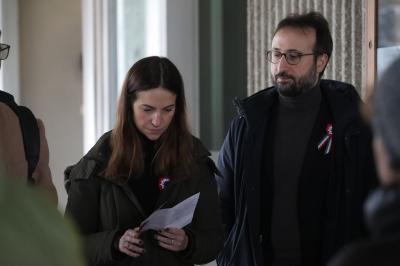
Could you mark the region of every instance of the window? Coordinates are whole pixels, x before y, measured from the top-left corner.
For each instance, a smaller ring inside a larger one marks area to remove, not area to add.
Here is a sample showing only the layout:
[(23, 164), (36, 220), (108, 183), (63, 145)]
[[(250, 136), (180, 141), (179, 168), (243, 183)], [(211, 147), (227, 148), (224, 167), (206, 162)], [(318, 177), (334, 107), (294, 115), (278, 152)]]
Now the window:
[(396, 58), (400, 57), (400, 34), (399, 30), (400, 24), (400, 1), (390, 0), (380, 0), (378, 7), (378, 31), (377, 62), (377, 73), (378, 79), (383, 70), (384, 71)]
[(84, 97), (83, 110), (84, 132), (84, 151), (88, 150), (103, 133), (111, 129), (114, 125), (119, 89), (128, 70), (134, 62), (143, 57), (150, 55), (166, 55), (165, 23), (166, 0), (102, 0), (98, 1), (86, 0), (83, 3), (83, 49)]
[(218, 0), (203, 0), (199, 1), (200, 23), (200, 106), (200, 137), (204, 144), (212, 151), (214, 160), (216, 158), (217, 152), (220, 148), (227, 132), (229, 128), (230, 122), (235, 112), (234, 107), (232, 102), (235, 97), (241, 98), (245, 97), (247, 93), (246, 58), (246, 2), (239, 0), (232, 0), (228, 1)]
[(132, 63), (145, 56), (154, 55), (167, 56), (176, 64), (183, 77), (190, 124), (194, 135), (199, 136), (209, 149), (218, 151), (227, 132), (234, 110), (232, 100), (236, 97), (242, 98), (246, 96), (246, 2), (239, 0), (224, 1), (220, 0), (138, 0), (83, 0), (83, 21), (84, 99), (83, 109), (84, 117), (84, 151), (87, 151), (102, 134), (114, 125), (117, 97), (125, 75)]
[(400, 0), (366, 0), (366, 25), (365, 29), (366, 43), (368, 47), (366, 51), (366, 82), (367, 84), (365, 93), (363, 98), (366, 99), (372, 94), (376, 80), (385, 68), (396, 58), (400, 55), (400, 35), (397, 29), (400, 25)]

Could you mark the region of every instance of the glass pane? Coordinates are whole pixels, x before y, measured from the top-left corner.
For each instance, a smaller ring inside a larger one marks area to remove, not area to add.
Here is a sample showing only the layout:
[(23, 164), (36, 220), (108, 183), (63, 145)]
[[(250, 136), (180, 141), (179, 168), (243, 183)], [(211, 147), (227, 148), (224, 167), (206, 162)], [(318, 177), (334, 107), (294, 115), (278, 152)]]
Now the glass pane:
[(108, 10), (110, 19), (109, 22), (109, 66), (110, 72), (116, 71), (113, 73), (109, 73), (109, 83), (111, 87), (109, 91), (110, 105), (110, 124), (113, 125), (115, 120), (116, 105), (120, 87), (127, 72), (134, 62), (146, 56), (153, 55), (164, 55), (165, 41), (162, 37), (165, 33), (162, 27), (163, 23), (162, 19), (165, 12), (165, 0), (108, 0), (109, 7)]
[(115, 121), (115, 116), (118, 94), (124, 78), (131, 65), (136, 61), (145, 56), (146, 52), (146, 0), (120, 0), (109, 2), (110, 21), (109, 22), (109, 67), (110, 71), (109, 76), (110, 91), (109, 89), (110, 117), (110, 125), (113, 126)]
[(145, 56), (146, 48), (146, 11), (145, 0), (119, 0), (117, 6), (117, 41), (118, 77), (118, 84), (122, 84), (123, 79), (127, 71), (131, 67), (132, 63)]
[(232, 102), (235, 97), (244, 98), (247, 91), (246, 74), (246, 1), (238, 0), (199, 0), (200, 36), (200, 68), (200, 137), (204, 144), (211, 150), (215, 151), (219, 150), (229, 127), (230, 122), (235, 111)]
[(379, 0), (378, 3), (378, 38), (377, 61), (377, 73), (378, 79), (384, 69), (393, 62), (396, 58), (400, 56), (400, 31), (398, 30), (400, 27), (400, 0)]

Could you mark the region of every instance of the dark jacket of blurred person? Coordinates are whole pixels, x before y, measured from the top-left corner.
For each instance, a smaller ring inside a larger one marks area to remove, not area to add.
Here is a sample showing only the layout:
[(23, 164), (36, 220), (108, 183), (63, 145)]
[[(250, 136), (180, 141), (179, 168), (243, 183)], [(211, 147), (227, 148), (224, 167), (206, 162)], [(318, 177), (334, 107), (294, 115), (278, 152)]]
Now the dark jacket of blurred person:
[(400, 185), (392, 185), (390, 186), (385, 186), (374, 192), (368, 199), (365, 210), (366, 222), (371, 233), (371, 237), (367, 240), (357, 242), (345, 248), (330, 262), (329, 266), (352, 266), (356, 265), (369, 266), (393, 266), (400, 265)]
[(364, 214), (366, 223), (371, 234), (370, 238), (363, 241), (357, 242), (345, 248), (330, 262), (329, 266), (345, 266), (356, 265), (371, 266), (376, 265), (383, 266), (400, 265), (400, 148), (400, 91), (399, 87), (400, 81), (400, 57), (394, 63), (387, 68), (377, 84), (373, 101), (374, 152), (381, 184), (380, 188), (370, 195), (364, 207)]
[[(28, 174), (28, 163), (25, 156), (24, 144), (19, 120), (17, 114), (6, 104), (0, 101), (0, 166), (5, 174), (26, 183)], [(43, 122), (39, 119), (37, 119), (37, 124), (39, 129), (40, 139), (40, 151), (38, 163), (32, 175), (35, 185), (38, 189), (42, 190), (57, 204), (58, 200), (57, 196), (57, 192), (52, 181), (51, 172), (49, 166), (49, 149), (45, 134), (45, 130)], [(0, 44), (2, 49), (1, 53), (0, 68), (1, 66), (1, 60), (6, 60), (10, 46), (5, 44)], [(0, 90), (0, 97), (9, 99), (13, 102), (13, 96), (10, 94)]]

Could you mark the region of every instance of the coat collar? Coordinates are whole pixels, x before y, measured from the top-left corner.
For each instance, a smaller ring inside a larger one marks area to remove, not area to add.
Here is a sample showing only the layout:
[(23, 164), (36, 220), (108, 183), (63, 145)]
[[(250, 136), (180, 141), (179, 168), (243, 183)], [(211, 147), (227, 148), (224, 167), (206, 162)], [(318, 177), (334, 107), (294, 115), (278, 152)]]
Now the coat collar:
[[(343, 82), (324, 79), (320, 81), (320, 87), (322, 91), (323, 97), (326, 97), (334, 122), (340, 122), (343, 127), (358, 117), (355, 116), (360, 112), (358, 110), (361, 100), (354, 86)], [(250, 129), (255, 129), (266, 120), (266, 115), (270, 113), (269, 110), (277, 104), (279, 96), (276, 87), (269, 87), (254, 94), (242, 100), (236, 99), (234, 103), (239, 117), (244, 117), (246, 120)]]
[[(101, 178), (115, 185), (112, 189), (121, 189), (123, 192), (136, 207), (143, 216), (143, 217), (147, 217), (142, 207), (126, 180), (112, 180), (104, 178), (104, 171), (110, 156), (111, 149), (110, 148), (110, 140), (111, 132), (106, 132), (89, 151), (76, 165), (68, 167), (65, 172), (66, 188), (69, 187), (70, 181), (72, 179), (79, 180), (77, 179)], [(213, 163), (209, 157), (210, 153), (208, 151), (197, 138), (193, 137), (193, 146), (194, 162), (191, 171), (194, 175), (189, 178), (198, 178), (198, 163), (207, 163), (213, 171), (216, 169), (215, 165), (209, 165)], [(168, 200), (175, 197), (174, 194), (178, 193), (178, 190), (172, 189), (180, 182), (185, 182), (188, 180), (177, 178), (176, 180), (172, 179), (166, 189), (162, 191), (156, 204), (156, 208), (160, 208), (166, 204), (168, 205)]]

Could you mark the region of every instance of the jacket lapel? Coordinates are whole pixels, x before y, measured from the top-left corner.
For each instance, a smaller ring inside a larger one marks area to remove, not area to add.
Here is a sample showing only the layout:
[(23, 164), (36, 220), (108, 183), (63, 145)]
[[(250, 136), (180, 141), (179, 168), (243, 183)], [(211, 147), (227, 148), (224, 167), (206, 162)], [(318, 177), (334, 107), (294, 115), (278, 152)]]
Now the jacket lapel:
[[(250, 243), (259, 243), (260, 229), (260, 194), (261, 176), (260, 171), (262, 163), (260, 159), (263, 155), (263, 145), (265, 138), (266, 131), (271, 120), (271, 110), (276, 106), (278, 98), (277, 90), (272, 90), (260, 92), (264, 94), (262, 98), (248, 98), (249, 101), (241, 102), (236, 102), (239, 115), (246, 119), (247, 129), (245, 133), (247, 136), (244, 140), (243, 146), (244, 152), (240, 155), (243, 160), (242, 170), (237, 171), (243, 174), (240, 178), (241, 183), (238, 188), (244, 189), (245, 196), (236, 199), (239, 211), (243, 211), (243, 216), (248, 216), (248, 221), (243, 222), (251, 221), (251, 226), (247, 227), (250, 239)], [(261, 245), (255, 244), (250, 249), (254, 251), (253, 258), (258, 262), (262, 263), (262, 254)]]
[(143, 208), (139, 202), (137, 198), (134, 194), (133, 192), (127, 183), (122, 183), (124, 184), (118, 183), (118, 185), (122, 190), (124, 193), (134, 205), (142, 215), (145, 219), (147, 216), (144, 211)]

